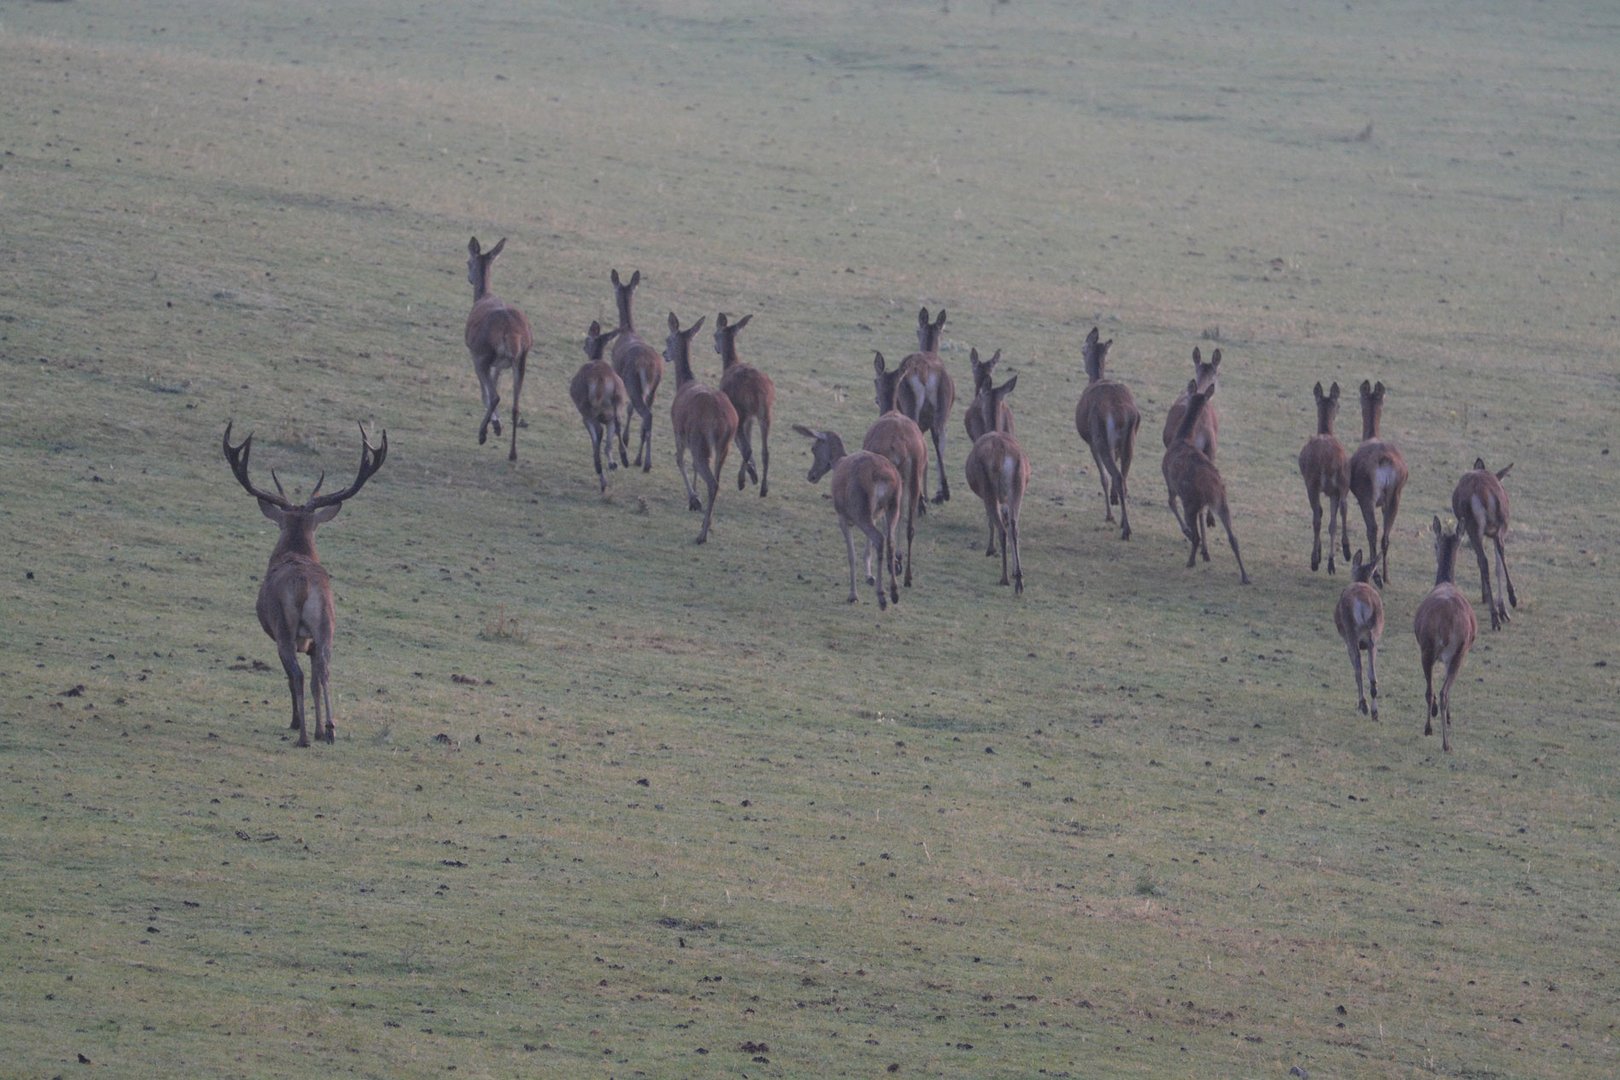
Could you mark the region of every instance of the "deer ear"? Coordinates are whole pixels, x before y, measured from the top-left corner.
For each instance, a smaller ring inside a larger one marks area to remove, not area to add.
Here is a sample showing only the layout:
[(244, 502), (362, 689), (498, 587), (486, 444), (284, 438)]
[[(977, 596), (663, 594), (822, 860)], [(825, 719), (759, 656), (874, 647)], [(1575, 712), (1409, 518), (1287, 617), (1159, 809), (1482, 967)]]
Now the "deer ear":
[(1486, 466), (1482, 457), (1476, 457), (1472, 467), (1474, 471), (1486, 471)]
[(1381, 399), (1384, 396), (1385, 390), (1384, 384), (1380, 380), (1373, 387), (1372, 392), (1374, 396)]
[(739, 331), (745, 327), (751, 320), (753, 316), (751, 313), (737, 320), (733, 325), (733, 332)]
[(632, 274), (629, 284), (632, 289), (638, 286), (641, 276), (639, 269)]
[(690, 326), (686, 332), (689, 335), (696, 334), (702, 327), (706, 321), (706, 316), (700, 316), (697, 321)]
[(1018, 378), (1019, 377), (1015, 374), (1004, 383), (997, 391), (998, 395), (1003, 395), (1010, 394), (1015, 388)]
[(1370, 382), (1364, 379), (1360, 386), (1359, 391), (1363, 399), (1372, 395), (1372, 386)]
[(1086, 338), (1087, 345), (1096, 345), (1099, 339), (1099, 329), (1095, 325), (1090, 331)]
[(1432, 532), (1437, 537), (1443, 535), (1442, 524), (1437, 514), (1432, 519)]
[(1197, 384), (1196, 380), (1189, 380), (1187, 387), (1187, 392), (1189, 396), (1197, 393)]
[(946, 320), (946, 311), (942, 307), (938, 312), (933, 324), (933, 328), (937, 330), (942, 328)]
[(1513, 467), (1513, 463), (1510, 463), (1509, 465), (1498, 471), (1495, 474), (1499, 480), (1501, 479), (1505, 479)]
[(727, 316), (722, 312), (717, 314), (716, 329), (724, 331), (728, 325)]
[(316, 524), (323, 524), (335, 518), (342, 508), (343, 503), (338, 503), (323, 507), (313, 512), (310, 516), (312, 521)]
[(507, 238), (503, 237), (497, 243), (487, 254), (492, 259), (500, 255), (504, 248)]
[(601, 327), (599, 321), (593, 320), (588, 329), (588, 336), (597, 337), (601, 335)]
[(928, 327), (930, 322), (926, 306), (919, 309), (918, 318), (918, 322), (920, 327)]
[(1322, 384), (1319, 380), (1314, 386), (1313, 391), (1314, 398), (1319, 402), (1327, 398), (1327, 396), (1324, 392)]
[(471, 237), (469, 243), (468, 248), (469, 254), (475, 257), (481, 254), (480, 244), (475, 237)]
[(273, 503), (263, 498), (257, 500), (260, 510), (266, 518), (280, 526), (284, 517), (284, 511)]
[(1216, 348), (1213, 352), (1210, 364), (1211, 369), (1218, 368), (1221, 362), (1222, 354), (1220, 349)]
[(1193, 365), (1198, 365), (1202, 363), (1202, 355), (1199, 347), (1195, 346), (1192, 356)]
[(793, 430), (802, 435), (813, 440), (819, 437), (818, 433), (804, 425), (795, 423), (793, 426)]
[(883, 375), (886, 371), (885, 358), (881, 352), (874, 352), (874, 369), (877, 375)]
[(1335, 381), (1332, 385), (1328, 396), (1330, 400), (1337, 401), (1340, 397), (1340, 389), (1339, 384)]
[(678, 333), (680, 329), (679, 323), (675, 313), (671, 312), (668, 315), (668, 324), (669, 328), (672, 333)]

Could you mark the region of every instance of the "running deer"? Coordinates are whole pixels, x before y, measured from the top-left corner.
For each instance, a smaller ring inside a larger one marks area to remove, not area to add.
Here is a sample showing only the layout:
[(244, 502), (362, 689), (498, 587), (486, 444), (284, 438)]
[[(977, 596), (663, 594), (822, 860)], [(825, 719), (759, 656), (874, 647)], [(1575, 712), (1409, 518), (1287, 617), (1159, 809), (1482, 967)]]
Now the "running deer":
[[(668, 317), (669, 333), (666, 341), (665, 360), (674, 366), (676, 374), (676, 391), (671, 410), (672, 429), (676, 445), (676, 464), (687, 490), (690, 511), (704, 510), (703, 524), (695, 542), (701, 544), (707, 541), (719, 485), (718, 477), (738, 427), (737, 411), (726, 395), (695, 380), (690, 363), (690, 343), (706, 320), (702, 316), (684, 332), (672, 311)], [(708, 492), (707, 507), (701, 502), (686, 468), (685, 457), (689, 451), (693, 457), (693, 471), (703, 480)]]
[(1199, 554), (1208, 562), (1207, 533), (1217, 515), (1224, 526), (1240, 570), (1240, 582), (1246, 585), (1250, 583), (1232, 527), (1224, 482), (1214, 463), (1193, 442), (1199, 418), (1214, 390), (1198, 391), (1194, 383), (1189, 383), (1187, 407), (1176, 437), (1163, 459), (1162, 470), (1172, 502), (1179, 497), (1185, 512), (1184, 518), (1178, 515), (1184, 534), (1191, 543), (1187, 567), (1193, 567)]
[[(1381, 381), (1375, 386), (1364, 380), (1360, 387), (1360, 398), (1363, 420), (1363, 441), (1350, 457), (1350, 491), (1359, 505), (1367, 533), (1369, 556), (1374, 563), (1381, 563), (1382, 579), (1387, 586), (1390, 579), (1388, 564), (1389, 541), (1408, 471), (1401, 452), (1392, 444), (1380, 438), (1380, 427), (1385, 388)], [(1381, 544), (1374, 515), (1376, 507), (1383, 510), (1383, 530)]]
[[(663, 376), (664, 360), (659, 351), (638, 336), (634, 329), (632, 308), (634, 292), (642, 277), (637, 269), (626, 283), (615, 268), (610, 274), (619, 319), (618, 336), (611, 353), (613, 367), (625, 385), (629, 410), (641, 418), (640, 440), (634, 463), (648, 473), (652, 467), (651, 440), (654, 400)], [(627, 424), (620, 433), (621, 459), (626, 457), (630, 432)]]
[(599, 491), (605, 494), (606, 484), (603, 462), (605, 449), (608, 470), (614, 470), (619, 465), (612, 458), (616, 448), (627, 468), (629, 463), (621, 440), (627, 395), (623, 381), (603, 356), (606, 343), (621, 332), (615, 329), (603, 333), (599, 322), (592, 321), (583, 344), (587, 360), (578, 370), (570, 383), (570, 396), (592, 441), (594, 468), (599, 481)]
[[(774, 412), (775, 388), (771, 379), (756, 368), (739, 360), (735, 337), (752, 319), (752, 313), (730, 323), (723, 312), (717, 315), (713, 346), (722, 359), (723, 371), (719, 386), (721, 391), (730, 399), (738, 415), (736, 442), (742, 458), (738, 474), (738, 489), (743, 491), (747, 479), (753, 479), (759, 486), (759, 495), (764, 498), (768, 491), (769, 453), (768, 441)], [(757, 423), (760, 436), (759, 467), (757, 471), (750, 429)]]
[(917, 333), (920, 351), (908, 355), (899, 364), (899, 379), (895, 393), (895, 407), (916, 422), (922, 431), (931, 434), (939, 469), (939, 488), (933, 500), (936, 504), (948, 501), (950, 496), (943, 456), (949, 414), (955, 399), (954, 384), (937, 352), (946, 314), (942, 308), (932, 323), (925, 307), (919, 310)]
[(276, 494), (256, 487), (248, 477), (252, 434), (234, 447), (230, 442), (232, 425), (228, 423), (222, 442), (224, 456), (242, 487), (257, 500), (262, 513), (281, 529), (259, 591), (256, 608), (261, 627), (274, 641), (287, 678), (292, 702), (292, 729), (299, 731), (297, 746), (308, 747), (310, 739), (305, 710), (304, 677), (298, 657), (301, 652), (310, 655), (315, 740), (336, 741), (329, 686), (329, 672), (335, 616), (329, 575), (318, 559), (314, 541), (316, 527), (335, 518), (346, 500), (356, 495), (387, 459), (388, 443), (385, 430), (379, 447), (370, 444), (361, 426), (362, 455), (355, 481), (341, 492), (319, 495), (324, 472), (302, 505), (290, 502), (273, 470)]
[(491, 267), (507, 243), (504, 237), (488, 251), (483, 251), (474, 236), (469, 242), (468, 279), (473, 288), (474, 302), (466, 321), (465, 339), (479, 383), (485, 410), (479, 431), (478, 444), (485, 444), (490, 426), (501, 436), (501, 422), (495, 414), (500, 402), (498, 384), (500, 373), (512, 370), (512, 434), (509, 461), (517, 461), (516, 445), (519, 422), (519, 402), (526, 369), (526, 360), (532, 345), (532, 333), (526, 315), (491, 292)]
[[(1455, 584), (1455, 562), (1462, 535), (1454, 521), (1444, 525), (1436, 515), (1431, 525), (1437, 566), (1435, 585), (1418, 607), (1414, 619), (1414, 632), (1419, 645), (1426, 684), (1426, 712), (1424, 736), (1432, 735), (1432, 720), (1440, 718), (1443, 752), (1450, 752), (1451, 690), (1465, 658), (1477, 635), (1477, 621), (1469, 602)], [(1437, 660), (1444, 666), (1442, 686), (1437, 700), (1433, 686), (1433, 667)]]
[[(1502, 623), (1509, 621), (1507, 605), (1517, 606), (1516, 594), (1506, 565), (1504, 548), (1509, 518), (1509, 500), (1501, 481), (1509, 474), (1512, 464), (1494, 473), (1487, 469), (1482, 458), (1476, 458), (1471, 471), (1463, 475), (1453, 491), (1452, 506), (1459, 523), (1466, 531), (1476, 554), (1481, 575), (1483, 603), (1490, 612), (1493, 630), (1500, 629)], [(1498, 590), (1493, 594), (1489, 557), (1483, 543), (1488, 536), (1494, 543)]]
[[(1195, 346), (1192, 357), (1194, 376), (1187, 390), (1180, 394), (1168, 411), (1163, 437), (1167, 450), (1177, 441), (1182, 421), (1187, 413), (1191, 394), (1195, 391), (1212, 395), (1217, 387), (1217, 370), (1221, 360), (1220, 350), (1215, 350), (1209, 363), (1205, 365), (1199, 348)], [(1207, 402), (1190, 434), (1192, 443), (1213, 462), (1217, 446), (1218, 419), (1212, 402)], [(1172, 491), (1170, 498), (1170, 507), (1179, 524), (1183, 524), (1176, 493)], [(1206, 516), (1205, 525), (1212, 525), (1214, 520)]]
[[(1327, 572), (1335, 574), (1335, 548), (1341, 541), (1346, 561), (1350, 558), (1350, 543), (1348, 536), (1349, 456), (1333, 432), (1333, 424), (1339, 408), (1340, 388), (1336, 381), (1325, 394), (1321, 383), (1317, 382), (1313, 389), (1317, 412), (1317, 434), (1306, 442), (1298, 457), (1298, 467), (1304, 481), (1313, 516), (1313, 543), (1310, 567), (1314, 573), (1321, 565), (1322, 496), (1327, 498), (1328, 529)], [(1343, 525), (1342, 541), (1338, 530), (1341, 521)]]
[[(850, 581), (848, 603), (857, 603), (855, 550), (852, 529), (859, 529), (866, 538), (865, 549), (866, 581), (875, 585), (880, 611), (899, 599), (894, 562), (889, 553), (894, 550), (902, 486), (900, 473), (886, 457), (864, 449), (848, 455), (838, 434), (830, 431), (817, 431), (795, 423), (794, 430), (812, 440), (813, 464), (806, 477), (813, 484), (831, 470), (832, 497), (839, 527), (846, 542)], [(881, 579), (886, 569), (890, 579), (887, 597)], [(875, 551), (878, 569), (872, 570)]]
[(1013, 414), (1005, 399), (1014, 389), (1017, 379), (1016, 374), (999, 387), (993, 386), (993, 369), (1000, 361), (1001, 351), (997, 350), (988, 361), (980, 362), (977, 348), (970, 351), (970, 361), (975, 393), (975, 397), (964, 412), (964, 422), (970, 441), (976, 441), (979, 436), (993, 430), (1014, 434)]
[(1362, 559), (1362, 553), (1358, 548), (1350, 565), (1351, 582), (1341, 593), (1334, 614), (1335, 627), (1348, 650), (1357, 685), (1359, 711), (1364, 715), (1369, 713), (1369, 693), (1363, 690), (1362, 651), (1366, 652), (1367, 685), (1371, 700), (1370, 716), (1375, 722), (1378, 718), (1377, 648), (1384, 628), (1384, 612), (1382, 598), (1375, 584), (1375, 564), (1365, 564)]
[(1023, 592), (1023, 577), (1021, 565), (1019, 523), (1022, 500), (1027, 489), (1031, 469), (1029, 460), (1014, 436), (1004, 432), (992, 431), (978, 437), (969, 453), (966, 464), (966, 475), (970, 489), (983, 501), (989, 528), (989, 538), (986, 555), (995, 556), (999, 540), (1002, 561), (1002, 572), (999, 584), (1008, 585), (1008, 553), (1010, 545), (1012, 564), (1012, 581), (1017, 596)]
[(1120, 507), (1121, 538), (1128, 540), (1131, 534), (1126, 505), (1127, 477), (1141, 420), (1141, 414), (1128, 387), (1108, 378), (1105, 373), (1106, 354), (1114, 341), (1100, 342), (1098, 328), (1093, 327), (1084, 342), (1083, 361), (1089, 382), (1076, 405), (1075, 424), (1079, 435), (1090, 451), (1097, 469), (1105, 501), (1105, 521), (1113, 522), (1113, 504)]
[[(926, 488), (927, 442), (916, 422), (893, 407), (899, 370), (886, 371), (881, 353), (875, 353), (876, 401), (880, 416), (868, 430), (863, 441), (863, 449), (880, 454), (894, 464), (901, 478), (902, 486), (901, 500), (906, 514), (906, 546), (903, 563), (904, 585), (909, 588), (912, 584), (912, 550), (915, 532), (915, 519), (925, 510), (924, 493)], [(897, 565), (902, 560), (897, 549), (894, 556)]]

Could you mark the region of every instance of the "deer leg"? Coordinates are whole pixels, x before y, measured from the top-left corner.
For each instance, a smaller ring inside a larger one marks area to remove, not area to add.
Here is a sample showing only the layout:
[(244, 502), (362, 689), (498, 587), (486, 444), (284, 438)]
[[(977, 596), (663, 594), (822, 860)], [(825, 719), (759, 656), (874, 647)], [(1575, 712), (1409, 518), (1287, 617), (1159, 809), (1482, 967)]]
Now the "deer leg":
[(998, 584), (1005, 586), (1010, 584), (1008, 573), (1008, 549), (1009, 545), (1008, 512), (1004, 504), (998, 507), (996, 529), (996, 534), (999, 540), (1002, 566), (1002, 573)]
[(847, 602), (852, 604), (857, 602), (856, 581), (856, 557), (853, 536), (851, 530), (850, 523), (840, 515), (838, 524), (846, 544), (850, 584)]
[[(517, 357), (513, 369), (513, 396), (511, 422), (512, 429), (511, 436), (511, 446), (509, 454), (509, 461), (516, 462), (518, 453), (516, 449), (519, 424), (519, 406), (521, 391), (525, 374), (527, 353), (523, 352)], [(498, 425), (496, 430), (499, 435)]]
[(948, 481), (943, 456), (943, 448), (945, 437), (942, 423), (936, 423), (932, 433), (939, 469), (939, 488), (934, 498), (936, 505), (949, 500), (950, 496)]
[(486, 443), (489, 430), (492, 424), (497, 438), (501, 432), (501, 424), (495, 413), (501, 401), (494, 385), (495, 381), (493, 374), (486, 377), (481, 374), (480, 379), (485, 405), (485, 412), (480, 426), (478, 442), (480, 446)]
[(769, 450), (768, 446), (770, 422), (768, 417), (761, 417), (759, 421), (760, 435), (760, 463), (759, 494), (762, 498), (766, 496), (768, 491), (769, 459)]
[[(602, 446), (606, 433), (599, 420), (586, 420), (585, 425), (592, 442), (593, 452), (593, 466), (599, 481), (599, 493), (605, 493), (606, 482), (602, 459)], [(608, 457), (611, 465), (611, 450)]]
[[(915, 517), (919, 508), (920, 491), (914, 490), (907, 494), (906, 544), (904, 572), (904, 585), (909, 589), (912, 585), (912, 551), (915, 529)], [(898, 552), (895, 560), (899, 561)]]
[(739, 451), (740, 459), (737, 477), (737, 486), (739, 491), (744, 490), (748, 478), (752, 473), (757, 483), (757, 477), (752, 464), (752, 450), (749, 432), (749, 424), (748, 420), (741, 420), (738, 425), (734, 438)]
[[(1501, 591), (1506, 593), (1509, 605), (1516, 609), (1517, 605), (1516, 594), (1505, 561), (1504, 539), (1500, 530), (1493, 538), (1496, 552), (1496, 562), (1501, 579), (1502, 587)], [(1504, 621), (1508, 619), (1507, 610), (1503, 608), (1501, 614)]]
[(311, 697), (315, 710), (315, 740), (335, 744), (335, 726), (333, 719), (329, 688), (329, 674), (330, 648), (315, 642), (310, 650), (311, 666)]
[(1366, 646), (1368, 679), (1371, 702), (1371, 719), (1377, 721), (1379, 716), (1378, 699), (1378, 687), (1376, 671), (1376, 663), (1377, 642), (1369, 635)]
[(700, 533), (695, 542), (699, 544), (706, 542), (712, 519), (712, 515), (719, 487), (719, 481), (708, 459), (707, 453), (694, 452), (693, 457), (694, 469), (704, 481), (708, 495), (707, 504), (704, 510), (703, 524)]
[(1450, 700), (1453, 685), (1462, 666), (1462, 653), (1460, 649), (1446, 661), (1446, 670), (1440, 693), (1439, 708), (1441, 723), (1443, 752), (1450, 752), (1449, 734), (1451, 725)]
[[(867, 574), (867, 583), (875, 585), (877, 600), (881, 611), (887, 607), (887, 598), (884, 591), (882, 579), (884, 569), (883, 564), (887, 556), (884, 549), (883, 534), (869, 517), (858, 525), (865, 537), (864, 552)], [(875, 577), (873, 573), (874, 551), (877, 559), (877, 570)]]
[(1388, 553), (1389, 543), (1398, 510), (1400, 494), (1399, 489), (1392, 489), (1387, 493), (1384, 505), (1383, 526), (1381, 545), (1381, 556), (1383, 564), (1383, 572), (1385, 584), (1389, 583), (1390, 577), (1388, 567)]
[(688, 475), (685, 459), (687, 448), (684, 439), (676, 438), (676, 463), (687, 492), (689, 511), (697, 511), (702, 509), (702, 504), (698, 497), (692, 481)]
[[(899, 506), (896, 502), (885, 514), (886, 521), (885, 533), (888, 550), (891, 556), (895, 550), (899, 515)], [(896, 577), (895, 561), (892, 557), (888, 560), (889, 578), (889, 589), (891, 602), (898, 603), (900, 595)]]
[(1434, 696), (1432, 670), (1435, 659), (1434, 650), (1426, 643), (1422, 648), (1422, 664), (1424, 671), (1426, 687), (1425, 692), (1426, 709), (1424, 735), (1428, 736), (1432, 735), (1432, 720), (1437, 714), (1437, 708)]
[[(1320, 499), (1320, 492), (1315, 486), (1308, 486), (1307, 491), (1313, 518), (1313, 542), (1311, 556), (1311, 569), (1313, 573), (1320, 568), (1322, 552), (1321, 541), (1322, 511)], [(1331, 539), (1330, 542), (1330, 573), (1332, 572), (1331, 551)]]
[(1376, 563), (1380, 557), (1377, 540), (1378, 533), (1373, 500), (1370, 494), (1365, 497), (1358, 493), (1356, 497), (1359, 508), (1361, 512), (1368, 539), (1367, 544), (1368, 558)]
[[(1110, 487), (1111, 474), (1105, 469), (1102, 456), (1099, 452), (1094, 442), (1088, 441), (1087, 445), (1093, 460), (1101, 487), (1105, 505), (1105, 521), (1110, 522), (1114, 521), (1112, 509), (1114, 497)], [(1096, 432), (1091, 438), (1096, 439)]]
[(1346, 642), (1356, 682), (1358, 698), (1358, 711), (1364, 714), (1368, 714), (1368, 703), (1366, 695), (1363, 689), (1363, 676), (1360, 641), (1353, 635), (1348, 638)]
[(985, 511), (988, 529), (987, 549), (985, 553), (986, 557), (993, 557), (996, 553), (996, 538), (998, 521), (996, 505), (993, 500), (986, 499), (985, 504)]
[(277, 651), (287, 677), (292, 704), (292, 721), (289, 728), (299, 730), (298, 746), (306, 747), (310, 744), (306, 724), (304, 675), (300, 665), (295, 642), (289, 639), (285, 642), (277, 641)]
[(1336, 574), (1335, 558), (1339, 541), (1338, 534), (1339, 506), (1341, 501), (1336, 497), (1329, 494), (1327, 515), (1328, 531), (1327, 556), (1327, 571), (1331, 575)]
[(1023, 577), (1021, 567), (1021, 559), (1018, 514), (1008, 511), (1008, 532), (1011, 538), (1014, 591), (1016, 595), (1021, 595), (1023, 591)]
[(1229, 542), (1239, 566), (1241, 583), (1247, 585), (1250, 581), (1243, 564), (1239, 550), (1239, 546), (1232, 528), (1229, 507), (1223, 502), (1220, 507), (1219, 512), (1220, 519), (1225, 529)]
[(1352, 559), (1351, 550), (1351, 543), (1349, 539), (1348, 509), (1349, 497), (1341, 491), (1336, 500), (1337, 509), (1342, 526), (1340, 533), (1340, 540), (1342, 544), (1343, 559), (1347, 564)]

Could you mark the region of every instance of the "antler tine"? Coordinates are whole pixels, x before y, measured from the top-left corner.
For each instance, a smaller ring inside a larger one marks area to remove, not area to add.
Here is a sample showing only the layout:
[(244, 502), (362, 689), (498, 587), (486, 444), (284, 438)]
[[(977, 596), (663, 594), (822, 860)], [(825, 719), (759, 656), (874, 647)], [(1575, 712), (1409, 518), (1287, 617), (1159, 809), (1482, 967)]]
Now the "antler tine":
[(382, 432), (380, 447), (372, 445), (367, 438), (363, 424), (359, 424), (362, 441), (361, 461), (354, 483), (340, 491), (317, 497), (313, 493), (305, 505), (308, 510), (340, 503), (356, 494), (384, 463), (388, 450), (388, 441), (386, 429)]
[[(284, 509), (288, 509), (292, 507), (284, 495), (272, 494), (257, 487), (250, 481), (248, 470), (252, 436), (251, 432), (239, 445), (233, 447), (229, 440), (233, 425), (229, 420), (222, 439), (222, 448), (228, 463), (239, 482), (248, 493), (261, 500), (267, 501)], [(278, 492), (281, 484), (277, 479)]]

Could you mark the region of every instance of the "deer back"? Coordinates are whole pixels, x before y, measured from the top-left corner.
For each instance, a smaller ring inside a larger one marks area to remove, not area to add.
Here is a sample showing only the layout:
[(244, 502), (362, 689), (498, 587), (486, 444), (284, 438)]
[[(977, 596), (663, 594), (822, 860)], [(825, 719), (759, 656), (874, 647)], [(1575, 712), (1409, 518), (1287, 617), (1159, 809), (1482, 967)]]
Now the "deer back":
[(1030, 474), (1029, 460), (1015, 437), (1007, 433), (992, 431), (978, 437), (968, 455), (966, 473), (970, 489), (989, 505), (1007, 506), (1015, 512), (1026, 490)]
[(1482, 458), (1476, 458), (1473, 469), (1459, 479), (1452, 496), (1453, 514), (1461, 521), (1472, 521), (1483, 536), (1496, 536), (1506, 529), (1509, 518), (1509, 497), (1501, 481), (1512, 468), (1511, 464), (1495, 474), (1486, 468)]

